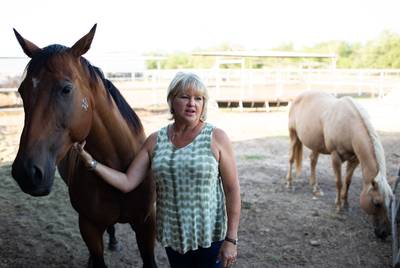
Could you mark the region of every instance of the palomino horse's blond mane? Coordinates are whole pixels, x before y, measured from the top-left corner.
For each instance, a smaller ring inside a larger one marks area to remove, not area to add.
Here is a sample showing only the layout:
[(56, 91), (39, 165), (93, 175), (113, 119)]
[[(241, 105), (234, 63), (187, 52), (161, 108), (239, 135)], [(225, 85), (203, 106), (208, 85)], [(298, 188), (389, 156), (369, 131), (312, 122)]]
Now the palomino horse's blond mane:
[(374, 156), (377, 162), (378, 166), (378, 172), (374, 179), (378, 186), (380, 192), (385, 198), (385, 204), (388, 208), (392, 195), (392, 190), (386, 179), (386, 168), (384, 150), (376, 131), (371, 124), (369, 116), (364, 108), (358, 104), (350, 97), (344, 97), (343, 99), (350, 101), (358, 112), (363, 122), (369, 136), (372, 142), (375, 155)]

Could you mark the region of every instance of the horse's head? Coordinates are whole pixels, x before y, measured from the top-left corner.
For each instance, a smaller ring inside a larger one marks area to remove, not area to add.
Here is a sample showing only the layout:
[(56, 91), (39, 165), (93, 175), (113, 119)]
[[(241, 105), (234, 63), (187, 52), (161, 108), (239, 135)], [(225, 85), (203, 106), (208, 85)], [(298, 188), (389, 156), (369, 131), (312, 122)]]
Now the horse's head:
[(83, 37), (70, 48), (59, 45), (51, 45), (41, 49), (33, 43), (23, 38), (18, 32), (14, 30), (17, 39), (23, 50), (31, 59), (27, 66), (24, 78), (18, 90), (23, 100), (25, 119), (18, 152), (12, 167), (12, 175), (24, 192), (36, 196), (41, 196), (49, 194), (53, 183), (56, 166), (60, 160), (64, 157), (74, 142), (84, 140), (90, 131), (93, 109), (93, 99), (90, 88), (97, 79), (95, 74), (90, 74), (83, 63), (85, 59), (80, 56), (88, 51), (95, 33), (96, 25)]
[(364, 185), (363, 189), (360, 196), (360, 206), (366, 213), (371, 215), (373, 220), (374, 229), (375, 235), (379, 238), (384, 239), (390, 234), (391, 224), (389, 218), (390, 209), (389, 208), (392, 197), (392, 191), (385, 178), (380, 181), (372, 181), (372, 183)]

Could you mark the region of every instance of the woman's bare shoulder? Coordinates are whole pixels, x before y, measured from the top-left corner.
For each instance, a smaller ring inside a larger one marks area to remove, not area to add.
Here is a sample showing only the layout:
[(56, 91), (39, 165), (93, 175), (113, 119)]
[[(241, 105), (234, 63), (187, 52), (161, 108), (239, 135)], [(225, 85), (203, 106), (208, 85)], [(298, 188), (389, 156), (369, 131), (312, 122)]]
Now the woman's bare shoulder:
[(216, 141), (227, 141), (225, 140), (229, 141), (229, 138), (225, 131), (217, 127), (214, 127), (213, 130), (213, 137), (214, 137)]
[(144, 144), (144, 146), (148, 149), (146, 150), (153, 151), (154, 148), (157, 142), (158, 132), (160, 131), (155, 131), (157, 132), (154, 132), (148, 136)]

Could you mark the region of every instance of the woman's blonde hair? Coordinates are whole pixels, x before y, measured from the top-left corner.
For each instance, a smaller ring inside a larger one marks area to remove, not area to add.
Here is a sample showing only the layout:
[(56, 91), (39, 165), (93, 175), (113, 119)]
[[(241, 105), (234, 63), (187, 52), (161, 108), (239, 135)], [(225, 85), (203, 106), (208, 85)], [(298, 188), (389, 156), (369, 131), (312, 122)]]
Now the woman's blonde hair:
[(203, 106), (202, 113), (200, 117), (202, 121), (206, 120), (207, 114), (208, 92), (206, 87), (199, 77), (195, 74), (188, 72), (178, 72), (172, 80), (168, 88), (167, 102), (168, 102), (169, 109), (173, 120), (174, 116), (174, 113), (172, 105), (173, 100), (179, 93), (183, 93), (187, 91), (187, 90), (191, 90), (203, 97), (204, 101), (203, 102)]

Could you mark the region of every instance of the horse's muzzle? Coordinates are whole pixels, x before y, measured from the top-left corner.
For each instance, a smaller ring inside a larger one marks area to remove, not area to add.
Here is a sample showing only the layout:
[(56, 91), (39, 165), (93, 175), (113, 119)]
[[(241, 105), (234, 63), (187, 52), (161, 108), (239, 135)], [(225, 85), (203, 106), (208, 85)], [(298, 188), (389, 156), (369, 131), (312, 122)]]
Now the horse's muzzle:
[(51, 191), (54, 179), (55, 167), (51, 168), (49, 164), (43, 166), (38, 164), (32, 159), (22, 159), (17, 157), (12, 166), (12, 177), (15, 179), (22, 191), (33, 196), (43, 196), (48, 195)]
[(385, 240), (390, 233), (390, 230), (385, 228), (386, 229), (375, 228), (374, 231), (376, 237), (380, 239)]
[(386, 217), (380, 216), (382, 217), (374, 218), (373, 224), (374, 222), (374, 232), (376, 237), (380, 239), (385, 240), (391, 233), (391, 228), (389, 219), (385, 216)]

